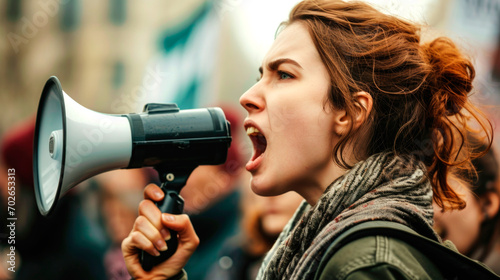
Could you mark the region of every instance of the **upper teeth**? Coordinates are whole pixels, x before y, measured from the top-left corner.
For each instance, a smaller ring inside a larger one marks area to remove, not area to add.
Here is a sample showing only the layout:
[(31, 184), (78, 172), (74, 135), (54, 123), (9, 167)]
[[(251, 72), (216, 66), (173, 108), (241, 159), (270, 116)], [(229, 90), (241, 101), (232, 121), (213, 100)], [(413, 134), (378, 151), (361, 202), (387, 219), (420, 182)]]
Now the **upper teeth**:
[(246, 133), (247, 131), (247, 135), (252, 135), (259, 134), (260, 132), (257, 128), (253, 127), (248, 127)]

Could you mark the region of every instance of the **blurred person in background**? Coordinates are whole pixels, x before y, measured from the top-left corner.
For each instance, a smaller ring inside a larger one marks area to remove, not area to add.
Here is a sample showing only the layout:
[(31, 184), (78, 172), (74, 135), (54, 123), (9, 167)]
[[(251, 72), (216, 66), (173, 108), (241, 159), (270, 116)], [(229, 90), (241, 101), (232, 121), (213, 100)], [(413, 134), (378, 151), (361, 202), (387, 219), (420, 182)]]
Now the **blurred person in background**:
[[(483, 262), (500, 275), (500, 197), (498, 177), (498, 163), (493, 149), (490, 149), (487, 154), (479, 158), (473, 160), (472, 163), (477, 171), (477, 175), (471, 174), (469, 183), (463, 183), (451, 178), (450, 181), (455, 190), (462, 195), (467, 204), (464, 209), (444, 212), (434, 203), (435, 213), (435, 223), (434, 227), (443, 239), (452, 241), (460, 252), (472, 258)], [(478, 148), (484, 150), (485, 146)]]
[[(81, 197), (72, 192), (60, 199), (58, 207), (49, 217), (43, 217), (39, 212), (34, 198), (32, 160), (35, 123), (34, 117), (12, 127), (3, 136), (0, 146), (3, 165), (8, 169), (15, 169), (15, 212), (14, 217), (16, 217), (15, 240), (16, 258), (15, 279), (45, 279), (49, 280), (82, 279), (106, 279), (102, 262), (104, 250), (103, 244), (92, 238), (91, 228), (81, 208)], [(6, 214), (6, 190), (2, 188), (2, 215)], [(1, 245), (10, 246), (6, 240), (2, 240)], [(5, 227), (0, 229), (0, 233), (4, 233), (9, 228)], [(2, 237), (7, 237), (10, 232), (6, 232)]]
[(220, 253), (218, 260), (210, 270), (205, 279), (208, 280), (214, 279), (221, 280), (245, 280), (256, 279), (259, 268), (266, 253), (270, 250), (285, 226), (293, 215), (300, 204), (304, 200), (301, 196), (294, 192), (290, 192), (277, 196), (264, 197), (256, 195), (248, 188), (243, 191), (241, 205), (242, 212), (241, 231), (239, 235), (226, 242)]
[(241, 216), (238, 206), (240, 202), (240, 192), (242, 181), (244, 154), (244, 150), (241, 137), (242, 115), (235, 107), (227, 105), (220, 105), (227, 119), (230, 123), (232, 140), (226, 162), (221, 165), (213, 165), (199, 166), (191, 173), (186, 184), (182, 189), (180, 194), (185, 199), (184, 212), (188, 213), (200, 239), (200, 245), (187, 264), (184, 270), (188, 271), (190, 280), (201, 280), (205, 278), (206, 273), (215, 262), (224, 243), (238, 233)]
[(100, 199), (99, 207), (102, 218), (103, 226), (109, 239), (109, 245), (104, 258), (104, 265), (106, 272), (107, 280), (115, 280), (130, 279), (123, 258), (120, 247), (121, 242), (129, 233), (137, 214), (137, 208), (142, 198), (142, 192), (145, 185), (151, 182), (150, 176), (153, 175), (150, 169), (133, 169), (129, 170), (116, 170), (104, 173), (99, 175), (93, 179), (99, 189)]

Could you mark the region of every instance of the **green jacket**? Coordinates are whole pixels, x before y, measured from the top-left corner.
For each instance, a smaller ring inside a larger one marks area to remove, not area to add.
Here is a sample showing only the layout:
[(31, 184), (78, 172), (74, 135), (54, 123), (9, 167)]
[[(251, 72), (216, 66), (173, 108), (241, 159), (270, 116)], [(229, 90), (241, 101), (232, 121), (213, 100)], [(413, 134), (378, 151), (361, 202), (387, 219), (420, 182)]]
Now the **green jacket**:
[[(328, 262), (320, 276), (320, 280), (375, 280), (379, 279), (388, 280), (395, 279), (399, 280), (408, 279), (418, 279), (423, 280), (427, 279), (438, 280), (444, 279), (439, 271), (433, 263), (425, 256), (413, 247), (404, 242), (397, 239), (383, 236), (368, 236), (349, 243), (336, 252)], [(187, 280), (188, 276), (184, 272), (169, 280)], [(456, 249), (452, 243), (444, 242), (447, 246), (453, 248), (456, 252)]]
[[(413, 246), (408, 243), (395, 238), (378, 235), (372, 235), (360, 238), (350, 242), (343, 246), (327, 261), (325, 266), (319, 273), (319, 280), (374, 280), (381, 279), (385, 280), (398, 279), (443, 280), (445, 279), (436, 265), (427, 257)], [(187, 280), (187, 274), (183, 271), (169, 280)], [(455, 246), (450, 241), (446, 241), (442, 244), (449, 249), (458, 252)], [(468, 275), (464, 275), (465, 279), (469, 279)], [(488, 279), (498, 278), (487, 276)], [(438, 253), (438, 258), (443, 257)]]
[[(320, 280), (329, 280), (333, 279), (344, 280), (360, 280), (364, 279), (368, 280), (381, 279), (387, 280), (394, 279), (430, 279), (435, 280), (444, 279), (439, 270), (429, 259), (415, 248), (408, 244), (395, 238), (380, 236), (368, 236), (356, 240), (349, 243), (336, 252), (327, 263), (320, 275)], [(455, 246), (450, 242), (445, 242), (446, 246), (456, 250)]]

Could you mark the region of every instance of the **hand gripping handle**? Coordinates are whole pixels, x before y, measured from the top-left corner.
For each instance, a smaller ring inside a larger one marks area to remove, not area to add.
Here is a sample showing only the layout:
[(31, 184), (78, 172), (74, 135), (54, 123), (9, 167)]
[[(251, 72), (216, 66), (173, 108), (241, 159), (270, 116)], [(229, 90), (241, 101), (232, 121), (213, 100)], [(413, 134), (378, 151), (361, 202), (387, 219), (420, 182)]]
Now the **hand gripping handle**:
[[(160, 256), (156, 257), (151, 255), (145, 251), (141, 251), (140, 256), (141, 263), (144, 270), (148, 271), (152, 269), (157, 264), (161, 263), (169, 258), (176, 252), (178, 245), (178, 241), (177, 232), (170, 230), (170, 234), (171, 238), (167, 241), (166, 241), (168, 249), (165, 251), (160, 251)], [(166, 190), (162, 183), (162, 188), (165, 194), (164, 200), (159, 202), (155, 203), (162, 213), (181, 214), (183, 211), (184, 201), (177, 191), (173, 190)]]

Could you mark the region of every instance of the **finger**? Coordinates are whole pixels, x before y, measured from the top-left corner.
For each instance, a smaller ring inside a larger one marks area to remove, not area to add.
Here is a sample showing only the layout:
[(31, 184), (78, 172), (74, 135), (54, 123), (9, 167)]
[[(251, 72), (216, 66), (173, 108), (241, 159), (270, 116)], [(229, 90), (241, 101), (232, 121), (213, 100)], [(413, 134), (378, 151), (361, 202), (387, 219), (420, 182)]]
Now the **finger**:
[[(129, 273), (134, 279), (169, 279), (173, 276), (178, 274), (182, 269), (187, 261), (187, 259), (183, 262), (174, 262), (170, 259), (154, 267), (149, 271), (144, 271), (140, 262), (139, 251), (145, 249), (147, 245), (147, 239), (138, 232), (135, 232), (124, 239), (122, 243), (122, 251), (126, 266)], [(143, 251), (150, 253), (147, 249)]]
[(138, 231), (134, 231), (127, 237), (128, 241), (122, 243), (122, 247), (125, 246), (123, 250), (131, 254), (137, 252), (137, 249), (145, 251), (151, 255), (154, 256), (159, 256), (160, 254), (159, 252), (153, 244), (145, 235)]
[(174, 215), (166, 213), (162, 213), (162, 221), (163, 225), (173, 230), (178, 232), (179, 236), (179, 244), (183, 244), (183, 248), (189, 251), (194, 251), (198, 246), (200, 241), (194, 229), (190, 220), (189, 216), (185, 214), (178, 215)]
[(167, 245), (159, 230), (153, 225), (150, 222), (147, 218), (143, 216), (139, 216), (136, 220), (134, 224), (134, 231), (138, 231), (139, 232), (144, 236), (155, 246), (157, 250), (162, 251), (166, 251), (167, 249)]
[(158, 186), (154, 184), (150, 184), (148, 185), (147, 185), (144, 191), (144, 197), (145, 199), (149, 199), (155, 201), (160, 201), (164, 198), (164, 194), (161, 188)]
[(132, 241), (132, 233), (122, 241), (122, 242), (121, 246), (122, 252), (127, 268), (127, 269), (131, 275), (135, 277), (138, 271), (140, 273), (144, 271), (143, 270), (139, 260), (139, 254), (138, 256), (139, 249), (136, 249), (138, 248), (134, 246), (135, 241)]
[(152, 201), (148, 200), (144, 200), (140, 203), (139, 208), (139, 215), (147, 218), (151, 224), (159, 230), (162, 237), (162, 240), (169, 240), (170, 238), (170, 232), (164, 228), (164, 227), (161, 221), (161, 212), (158, 208)]

